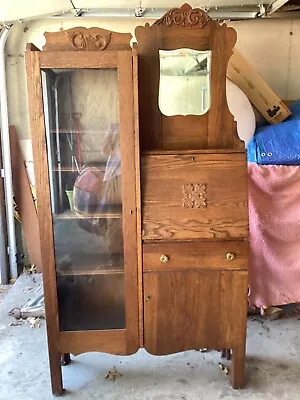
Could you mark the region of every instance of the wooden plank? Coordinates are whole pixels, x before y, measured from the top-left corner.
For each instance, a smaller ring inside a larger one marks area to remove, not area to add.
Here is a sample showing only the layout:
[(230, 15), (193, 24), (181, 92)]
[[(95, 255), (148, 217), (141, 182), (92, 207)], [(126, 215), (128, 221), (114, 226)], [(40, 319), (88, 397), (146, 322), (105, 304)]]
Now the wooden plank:
[[(199, 154), (211, 154), (212, 150), (210, 149), (198, 149), (200, 150), (192, 149), (187, 149), (185, 150), (155, 150), (143, 151), (142, 155), (191, 155), (191, 156)], [(241, 149), (213, 149), (213, 154), (228, 154), (235, 153), (244, 154), (245, 156), (245, 152), (240, 150)]]
[[(247, 269), (248, 263), (248, 243), (245, 241), (227, 241), (219, 242), (204, 241), (196, 243), (179, 243), (143, 244), (143, 268), (144, 272), (151, 272), (184, 270), (191, 269), (242, 270)], [(163, 255), (167, 257), (160, 260)]]
[(26, 50), (29, 51), (40, 51), (40, 49), (36, 47), (33, 43), (27, 43), (26, 46)]
[(247, 325), (248, 275), (247, 271), (235, 272), (221, 271), (220, 296), (220, 316), (221, 348), (232, 348), (232, 359), (231, 378), (232, 386), (237, 389), (243, 388), (245, 385), (245, 362), (246, 340), (246, 333)]
[(67, 270), (58, 272), (59, 276), (80, 276), (101, 275), (107, 275), (124, 274), (124, 272), (123, 268), (119, 268), (119, 269), (112, 267), (114, 268), (106, 268), (108, 269), (102, 268), (97, 270), (88, 268), (84, 269), (85, 268), (80, 269), (67, 271)]
[(173, 240), (214, 239), (242, 238), (248, 235), (247, 167), (245, 153), (235, 153), (227, 155), (214, 153), (199, 155), (172, 155), (142, 156), (142, 170), (143, 240), (161, 240), (168, 241)]
[(121, 207), (116, 206), (115, 210), (99, 212), (84, 214), (77, 213), (70, 210), (64, 211), (63, 213), (57, 214), (53, 214), (53, 219), (55, 220), (76, 219), (100, 219), (98, 218), (107, 219), (118, 219), (122, 218), (122, 214)]
[(72, 51), (68, 52), (62, 51), (55, 51), (53, 52), (40, 52), (40, 64), (41, 68), (67, 69), (70, 68), (82, 69), (113, 68), (117, 68), (117, 52), (113, 51), (103, 53), (89, 52), (85, 52), (84, 55), (80, 52)]
[(136, 191), (135, 182), (136, 182), (135, 139), (133, 82), (132, 77), (132, 51), (123, 51), (118, 53), (118, 71), (119, 93), (120, 136), (122, 178), (122, 195), (123, 217), (124, 260), (125, 282), (126, 322), (126, 328), (127, 348), (128, 352), (133, 353), (139, 348), (138, 325), (138, 276), (137, 267), (138, 263), (137, 252), (137, 220), (136, 197)]
[(15, 200), (18, 207), (21, 219), (22, 227), (29, 255), (30, 264), (35, 264), (38, 270), (42, 272), (42, 262), (40, 242), (39, 228), (37, 214), (31, 190), (26, 168), (20, 148), (15, 126), (9, 126), (12, 171), (13, 187)]
[(59, 336), (58, 348), (61, 353), (70, 353), (77, 355), (81, 353), (95, 351), (99, 352), (99, 351), (112, 354), (123, 355), (131, 354), (128, 350), (126, 344), (126, 329), (122, 330), (107, 330), (99, 331), (95, 330), (91, 331), (75, 331), (61, 332)]
[(143, 304), (143, 271), (142, 248), (142, 232), (141, 209), (141, 193), (140, 170), (140, 154), (139, 131), (139, 112), (138, 89), (138, 61), (136, 45), (134, 45), (133, 52), (133, 83), (134, 105), (134, 115), (135, 137), (135, 156), (136, 188), (136, 201), (137, 223), (137, 256), (138, 266), (137, 264), (138, 272), (138, 291), (139, 313), (139, 346), (142, 348), (144, 345), (144, 341)]
[(52, 387), (53, 394), (61, 394), (63, 389), (62, 384), (62, 378), (60, 361), (61, 356), (57, 348), (59, 329), (57, 294), (54, 253), (53, 232), (50, 201), (49, 182), (46, 144), (42, 89), (39, 58), (39, 52), (33, 51), (26, 51), (26, 62), (30, 123), (34, 161), (38, 208), (38, 216), (41, 245), (42, 264), (48, 267), (43, 269), (43, 276), (45, 299), (45, 308), (46, 314), (49, 356)]
[(268, 122), (275, 124), (284, 121), (291, 113), (291, 112), (281, 99), (277, 95), (238, 50), (234, 49), (233, 54), (228, 62), (227, 75), (247, 96), (256, 109), (261, 113)]

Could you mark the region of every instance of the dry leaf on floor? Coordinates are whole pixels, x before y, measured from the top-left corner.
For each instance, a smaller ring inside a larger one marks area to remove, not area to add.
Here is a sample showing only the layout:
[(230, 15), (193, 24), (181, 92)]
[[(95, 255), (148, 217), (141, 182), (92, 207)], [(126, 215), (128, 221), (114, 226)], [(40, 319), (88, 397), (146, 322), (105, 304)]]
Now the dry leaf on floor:
[(105, 379), (108, 379), (112, 381), (113, 381), (117, 380), (115, 379), (121, 376), (122, 375), (118, 373), (115, 367), (112, 368), (112, 369), (108, 371), (109, 372), (105, 375)]
[(278, 307), (272, 306), (270, 306), (264, 310), (264, 315), (269, 318), (268, 319), (272, 320), (276, 320), (277, 319), (281, 316), (282, 312), (282, 309)]
[(222, 372), (226, 375), (230, 374), (229, 373), (229, 371), (228, 367), (221, 363), (219, 363), (219, 366)]
[(29, 265), (25, 265), (23, 269), (23, 273), (26, 275), (34, 274), (37, 273), (37, 268), (35, 264), (31, 264)]
[(23, 289), (23, 293), (24, 292), (26, 293), (31, 291), (35, 288), (32, 287), (25, 287), (27, 288)]
[(22, 325), (26, 323), (26, 320), (20, 319), (19, 320), (10, 322), (9, 326), (18, 326)]
[(28, 317), (27, 320), (30, 324), (30, 327), (33, 328), (40, 328), (41, 324), (40, 318), (30, 317)]

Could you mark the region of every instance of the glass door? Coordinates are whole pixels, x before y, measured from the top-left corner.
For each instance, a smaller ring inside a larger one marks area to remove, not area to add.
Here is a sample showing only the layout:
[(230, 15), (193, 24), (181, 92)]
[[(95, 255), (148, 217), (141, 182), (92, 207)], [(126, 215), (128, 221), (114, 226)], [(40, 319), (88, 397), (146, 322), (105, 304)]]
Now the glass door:
[(124, 252), (122, 198), (122, 172), (120, 137), (118, 70), (113, 68), (105, 69), (52, 69), (43, 69), (42, 77), (50, 194), (53, 229), (60, 331), (68, 331), (126, 329), (124, 281)]

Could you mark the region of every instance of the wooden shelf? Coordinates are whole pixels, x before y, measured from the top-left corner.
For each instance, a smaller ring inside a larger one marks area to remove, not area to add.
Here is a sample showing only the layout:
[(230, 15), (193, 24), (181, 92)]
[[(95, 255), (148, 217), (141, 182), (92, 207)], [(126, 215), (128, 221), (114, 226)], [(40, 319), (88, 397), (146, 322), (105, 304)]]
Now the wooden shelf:
[[(89, 167), (94, 169), (98, 171), (102, 171), (105, 172), (105, 170), (107, 163), (107, 159), (98, 163), (92, 164), (87, 164), (89, 163), (84, 164), (82, 168), (87, 168)], [(58, 171), (65, 172), (71, 172), (78, 173), (77, 169), (74, 166), (73, 168), (70, 166), (63, 166), (59, 168), (57, 167), (52, 168), (53, 171), (58, 172)]]
[(84, 276), (103, 275), (125, 274), (124, 273), (124, 269), (123, 268), (109, 267), (105, 268), (101, 267), (100, 266), (98, 270), (96, 269), (91, 269), (90, 267), (86, 269), (76, 270), (71, 268), (68, 270), (58, 270), (57, 272), (58, 276)]
[[(74, 130), (70, 129), (71, 130), (63, 129), (59, 129), (58, 132), (59, 136), (61, 133), (62, 135), (67, 134), (71, 134), (75, 135), (79, 134), (80, 136), (87, 135), (103, 135), (107, 134), (107, 131), (88, 132), (82, 132), (81, 130), (79, 131)], [(57, 130), (56, 129), (52, 129), (51, 132), (52, 134), (56, 134), (57, 132)]]
[(80, 214), (73, 212), (75, 211), (67, 210), (60, 214), (53, 214), (53, 219), (56, 220), (82, 219), (97, 219), (101, 218), (106, 219), (118, 219), (122, 218), (122, 207), (120, 204), (119, 206), (106, 208), (108, 209), (101, 212), (90, 213), (84, 214)]
[(79, 253), (77, 254), (73, 253), (72, 258), (63, 260), (60, 265), (59, 260), (57, 264), (56, 271), (58, 276), (84, 276), (105, 275), (109, 275), (124, 274), (124, 259), (122, 254), (87, 254), (83, 255)]

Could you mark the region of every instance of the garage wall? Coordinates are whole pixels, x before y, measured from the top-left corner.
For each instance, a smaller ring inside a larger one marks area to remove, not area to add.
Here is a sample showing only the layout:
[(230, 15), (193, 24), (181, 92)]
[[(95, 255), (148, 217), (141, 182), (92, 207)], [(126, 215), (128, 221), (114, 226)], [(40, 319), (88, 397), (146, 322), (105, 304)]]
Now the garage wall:
[[(300, 70), (300, 52), (296, 50), (300, 45), (300, 20), (253, 20), (228, 23), (237, 30), (238, 36), (237, 48), (241, 51), (268, 83), (282, 98), (291, 100), (300, 98), (300, 80), (297, 76)], [(64, 19), (40, 19), (27, 24), (19, 23), (13, 27), (8, 38), (6, 50), (7, 54), (7, 62), (9, 114), (9, 122), (16, 126), (25, 158), (28, 164), (32, 162), (28, 113), (26, 78), (24, 54), (26, 43), (31, 42), (41, 48), (44, 43), (43, 32), (48, 31), (57, 31), (61, 29), (66, 29), (76, 26), (84, 26), (89, 27), (96, 26), (121, 32), (134, 32), (135, 25), (144, 25), (147, 20), (127, 19), (114, 19), (110, 20), (98, 19)]]

